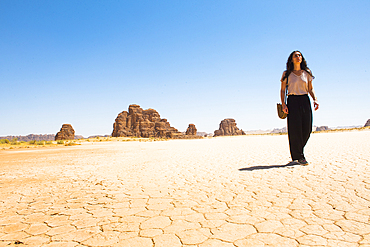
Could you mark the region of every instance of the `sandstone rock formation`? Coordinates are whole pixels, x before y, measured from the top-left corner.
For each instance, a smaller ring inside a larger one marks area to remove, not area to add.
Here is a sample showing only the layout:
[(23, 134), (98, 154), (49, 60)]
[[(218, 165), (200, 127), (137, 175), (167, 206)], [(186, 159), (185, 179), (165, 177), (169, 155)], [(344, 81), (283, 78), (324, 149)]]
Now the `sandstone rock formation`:
[(139, 105), (133, 105), (135, 104), (129, 106), (129, 111), (124, 111), (118, 114), (113, 127), (112, 137), (131, 137), (131, 136), (148, 138), (149, 137), (172, 138), (181, 138), (182, 134), (175, 128), (170, 126), (170, 123), (165, 119), (161, 119), (159, 114), (156, 110), (152, 109), (143, 110)]
[(63, 124), (61, 130), (56, 134), (55, 139), (56, 140), (71, 140), (75, 139), (75, 132), (73, 128), (70, 124)]
[(318, 128), (317, 126), (315, 131), (326, 131), (331, 129), (327, 126), (319, 126)]
[(194, 124), (189, 124), (189, 125), (186, 131), (186, 135), (195, 135), (193, 136), (197, 135), (197, 130)]
[(370, 126), (370, 119), (368, 119), (364, 126), (365, 127), (366, 127)]
[(239, 130), (236, 126), (236, 123), (234, 119), (228, 118), (230, 119), (225, 119), (221, 121), (219, 128), (219, 129), (214, 131), (214, 136), (223, 136), (240, 135), (245, 135), (245, 133), (243, 130)]

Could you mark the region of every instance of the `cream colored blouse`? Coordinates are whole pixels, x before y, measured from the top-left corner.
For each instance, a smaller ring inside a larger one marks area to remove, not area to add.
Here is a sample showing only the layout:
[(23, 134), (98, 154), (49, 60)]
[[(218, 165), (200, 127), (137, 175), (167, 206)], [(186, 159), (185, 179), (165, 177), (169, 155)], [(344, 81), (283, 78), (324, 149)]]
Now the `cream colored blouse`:
[[(310, 74), (303, 70), (302, 74), (299, 76), (298, 76), (292, 72), (289, 76), (288, 79), (288, 95), (301, 95), (308, 94), (308, 82), (311, 81), (312, 81), (312, 77)], [(281, 80), (283, 83), (283, 80), (284, 72)], [(286, 79), (284, 80), (285, 82), (286, 80)]]

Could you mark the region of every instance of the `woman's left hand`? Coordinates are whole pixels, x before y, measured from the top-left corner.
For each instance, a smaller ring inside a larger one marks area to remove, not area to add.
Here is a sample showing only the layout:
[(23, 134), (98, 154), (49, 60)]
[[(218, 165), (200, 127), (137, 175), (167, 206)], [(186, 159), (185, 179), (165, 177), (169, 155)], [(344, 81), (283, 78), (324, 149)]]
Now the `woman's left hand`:
[(313, 104), (314, 104), (314, 109), (315, 111), (319, 109), (319, 105), (315, 100)]

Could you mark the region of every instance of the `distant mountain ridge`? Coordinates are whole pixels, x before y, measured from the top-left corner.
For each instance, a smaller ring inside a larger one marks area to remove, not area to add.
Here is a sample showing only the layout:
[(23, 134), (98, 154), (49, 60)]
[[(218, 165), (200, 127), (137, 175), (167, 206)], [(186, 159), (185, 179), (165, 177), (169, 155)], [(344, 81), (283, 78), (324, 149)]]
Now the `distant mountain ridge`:
[(20, 136), (22, 135), (16, 136), (10, 136), (0, 137), (0, 139), (5, 139), (12, 140), (16, 138), (17, 138), (18, 141), (24, 141), (26, 142), (35, 140), (38, 141), (43, 141), (41, 140), (48, 141), (54, 141), (55, 137), (55, 134), (30, 134), (26, 136)]
[[(22, 141), (27, 142), (35, 140), (38, 141), (54, 141), (55, 139), (55, 134), (30, 134), (26, 136), (20, 136), (22, 135), (16, 136), (6, 136), (0, 137), (0, 139), (5, 139), (12, 140), (16, 138), (17, 138), (18, 141)], [(84, 137), (80, 135), (75, 135), (75, 139), (84, 139)]]

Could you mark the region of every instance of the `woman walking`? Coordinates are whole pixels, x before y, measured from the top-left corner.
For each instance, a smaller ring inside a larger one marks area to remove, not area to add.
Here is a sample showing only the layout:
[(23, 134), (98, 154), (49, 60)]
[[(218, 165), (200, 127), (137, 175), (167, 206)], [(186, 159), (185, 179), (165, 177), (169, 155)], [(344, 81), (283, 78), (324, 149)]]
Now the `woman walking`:
[[(312, 97), (315, 111), (319, 108), (319, 105), (313, 87), (312, 81), (314, 77), (311, 71), (307, 66), (307, 63), (300, 51), (293, 51), (290, 55), (286, 64), (286, 70), (283, 74), (281, 80), (281, 88), (280, 93), (283, 111), (288, 114), (287, 119), (287, 125), (289, 142), (291, 157), (293, 161), (298, 161), (299, 164), (304, 165), (309, 165), (304, 155), (304, 148), (310, 136), (312, 129), (312, 113), (310, 100), (308, 94)], [(287, 105), (285, 102), (285, 92), (287, 95)]]

